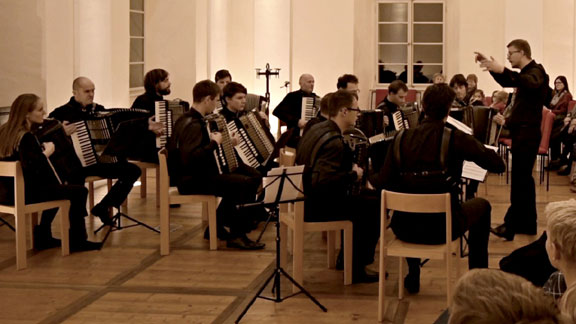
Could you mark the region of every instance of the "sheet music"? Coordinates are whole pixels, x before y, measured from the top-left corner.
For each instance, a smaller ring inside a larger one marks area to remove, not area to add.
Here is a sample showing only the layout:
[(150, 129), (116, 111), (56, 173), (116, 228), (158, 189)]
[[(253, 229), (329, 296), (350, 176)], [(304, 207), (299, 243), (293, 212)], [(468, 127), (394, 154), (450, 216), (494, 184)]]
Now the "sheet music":
[[(468, 179), (475, 180), (482, 182), (484, 182), (487, 174), (487, 170), (482, 168), (475, 163), (470, 161), (464, 161), (463, 165), (462, 174), (461, 176)], [(484, 146), (497, 152), (499, 147), (492, 146), (485, 144)]]
[[(282, 167), (272, 169), (268, 172), (267, 176), (263, 178), (263, 187), (266, 188), (265, 194), (264, 203), (273, 203), (275, 202), (281, 180), (277, 177), (282, 174), (285, 168), (289, 179), (293, 182), (296, 187), (300, 189), (302, 188), (302, 173), (304, 169), (303, 165), (300, 166)], [(296, 199), (300, 197), (301, 193), (286, 179), (283, 186), (283, 190), (281, 196), (281, 201), (287, 201)]]
[(467, 134), (472, 135), (472, 129), (463, 123), (457, 120), (450, 116), (448, 116), (447, 123), (453, 126), (457, 129)]

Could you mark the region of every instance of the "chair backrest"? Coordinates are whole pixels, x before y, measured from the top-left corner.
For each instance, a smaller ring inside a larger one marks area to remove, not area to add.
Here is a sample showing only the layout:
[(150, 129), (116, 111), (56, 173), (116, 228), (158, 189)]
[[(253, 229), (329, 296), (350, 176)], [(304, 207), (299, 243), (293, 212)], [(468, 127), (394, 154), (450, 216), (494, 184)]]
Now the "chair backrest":
[(167, 193), (170, 187), (170, 180), (168, 170), (167, 160), (167, 156), (168, 152), (166, 148), (162, 148), (162, 149), (158, 151), (159, 167), (159, 177), (161, 178), (156, 181), (160, 181), (159, 188), (161, 196), (163, 193)]
[(246, 111), (250, 111), (255, 108), (258, 108), (258, 111), (261, 111), (262, 105), (262, 103), (264, 99), (265, 98), (259, 95), (248, 93), (246, 97), (246, 101), (245, 108)]
[(552, 111), (546, 108), (543, 108), (543, 113), (541, 127), (541, 131), (542, 135), (541, 140), (539, 147), (539, 152), (546, 152), (548, 151), (550, 139), (554, 121), (555, 115)]
[(491, 108), (482, 106), (472, 106), (473, 112), (473, 134), (475, 138), (484, 144), (488, 144), (488, 139), (490, 132), (492, 123), (492, 119)]
[(568, 104), (567, 113), (571, 113), (574, 108), (576, 105), (576, 100), (571, 100)]
[(289, 166), (293, 166), (295, 163), (295, 151), (288, 149), (290, 148), (285, 147), (280, 149), (279, 158), (279, 165), (288, 167)]
[(0, 176), (13, 178), (14, 182), (14, 205), (17, 209), (22, 208), (25, 204), (25, 193), (24, 180), (20, 162), (18, 161), (0, 161)]

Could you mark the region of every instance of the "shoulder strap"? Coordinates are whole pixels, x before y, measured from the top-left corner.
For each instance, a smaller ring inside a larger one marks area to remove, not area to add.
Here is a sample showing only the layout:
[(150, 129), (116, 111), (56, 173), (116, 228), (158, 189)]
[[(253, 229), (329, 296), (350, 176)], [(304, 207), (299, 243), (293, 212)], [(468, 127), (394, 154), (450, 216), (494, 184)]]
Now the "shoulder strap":
[(444, 127), (442, 141), (441, 146), (440, 161), (440, 165), (443, 170), (446, 168), (446, 161), (448, 160), (448, 156), (452, 131), (449, 127)]
[(331, 140), (342, 135), (338, 132), (334, 131), (329, 131), (321, 136), (316, 143), (312, 151), (310, 160), (312, 163), (311, 167), (315, 167), (314, 166), (316, 162), (316, 157), (319, 150), (327, 143)]
[(397, 166), (399, 167), (402, 165), (401, 160), (401, 143), (404, 132), (403, 128), (396, 136), (394, 139), (393, 146), (393, 156)]

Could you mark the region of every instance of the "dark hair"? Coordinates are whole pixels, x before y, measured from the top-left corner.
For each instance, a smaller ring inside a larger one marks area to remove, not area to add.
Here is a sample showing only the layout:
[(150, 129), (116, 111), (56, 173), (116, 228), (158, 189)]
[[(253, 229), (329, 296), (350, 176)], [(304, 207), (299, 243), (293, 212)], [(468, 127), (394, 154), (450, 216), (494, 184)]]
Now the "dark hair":
[(345, 74), (338, 78), (337, 85), (337, 89), (346, 89), (348, 83), (353, 83), (357, 84), (359, 82), (358, 78), (354, 75), (350, 74)]
[(519, 50), (524, 52), (524, 55), (529, 59), (531, 59), (531, 49), (529, 44), (526, 40), (522, 39), (515, 39), (510, 42), (507, 46), (508, 47), (513, 46)]
[(401, 90), (408, 92), (408, 88), (405, 83), (401, 80), (396, 80), (392, 82), (391, 82), (388, 87), (388, 92), (391, 94), (396, 94)]
[(345, 90), (339, 90), (331, 94), (329, 99), (328, 108), (328, 113), (329, 117), (335, 117), (342, 108), (347, 108), (351, 107), (355, 97), (353, 94)]
[[(567, 80), (565, 76), (558, 76), (554, 81), (555, 84), (556, 80), (560, 80), (563, 83), (564, 87), (564, 89), (568, 92), (566, 93), (570, 93)], [(553, 94), (556, 94), (556, 88), (554, 84), (554, 87)]]
[(220, 94), (220, 89), (217, 84), (209, 80), (204, 80), (197, 83), (196, 84), (193, 89), (193, 101), (196, 103), (200, 103), (205, 97), (209, 96), (212, 100)]
[(156, 93), (156, 85), (167, 78), (169, 74), (168, 73), (168, 72), (162, 69), (154, 69), (147, 72), (144, 78), (144, 83), (145, 91), (148, 93)]
[(478, 83), (478, 77), (474, 74), (469, 74), (466, 78), (467, 82), (470, 79), (474, 80), (475, 83)]
[(320, 110), (321, 114), (328, 115), (329, 115), (330, 111), (329, 109), (330, 101), (331, 98), (333, 93), (328, 93), (321, 99), (320, 106)]
[(468, 84), (463, 74), (455, 74), (451, 79), (449, 83), (449, 85), (452, 89), (455, 85), (460, 86), (465, 86), (467, 90), (468, 86)]
[(231, 98), (236, 94), (239, 93), (247, 94), (247, 90), (242, 84), (235, 82), (230, 82), (224, 87), (222, 91), (224, 97)]
[(442, 120), (448, 115), (456, 94), (452, 88), (443, 82), (442, 84), (435, 84), (427, 87), (424, 93), (422, 100), (422, 107), (427, 117), (436, 120)]
[(227, 77), (231, 79), (229, 80), (232, 80), (232, 77), (229, 71), (225, 69), (224, 69), (217, 71), (215, 75), (215, 82), (217, 82), (221, 79), (223, 79)]

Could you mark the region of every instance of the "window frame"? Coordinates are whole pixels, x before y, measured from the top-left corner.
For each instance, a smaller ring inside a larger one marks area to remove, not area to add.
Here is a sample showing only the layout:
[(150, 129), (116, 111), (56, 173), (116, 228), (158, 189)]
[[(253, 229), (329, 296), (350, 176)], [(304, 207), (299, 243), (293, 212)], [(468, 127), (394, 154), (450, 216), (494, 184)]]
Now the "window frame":
[(144, 79), (145, 65), (145, 36), (145, 17), (146, 1), (142, 0), (143, 6), (143, 10), (137, 10), (132, 8), (131, 3), (129, 10), (129, 23), (131, 27), (132, 21), (132, 14), (134, 13), (142, 15), (142, 22), (143, 20), (142, 29), (142, 36), (133, 36), (130, 30), (129, 33), (129, 51), (132, 52), (132, 39), (141, 39), (143, 44), (142, 53), (142, 61), (133, 61), (129, 52), (129, 89), (131, 93), (135, 93), (140, 92), (144, 90), (144, 83), (140, 86), (134, 87), (130, 84), (132, 75), (131, 68), (134, 65), (141, 65), (143, 73), (142, 74), (142, 80)]

